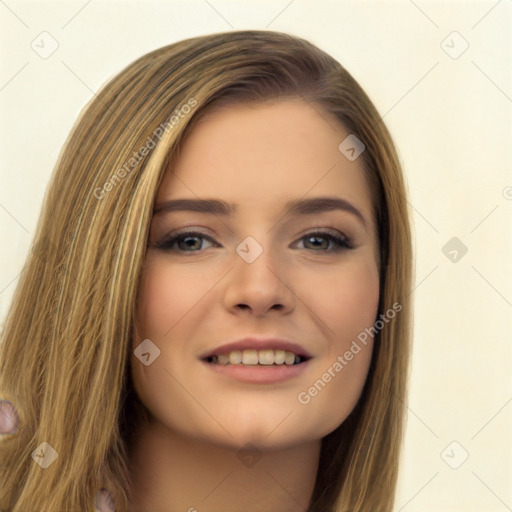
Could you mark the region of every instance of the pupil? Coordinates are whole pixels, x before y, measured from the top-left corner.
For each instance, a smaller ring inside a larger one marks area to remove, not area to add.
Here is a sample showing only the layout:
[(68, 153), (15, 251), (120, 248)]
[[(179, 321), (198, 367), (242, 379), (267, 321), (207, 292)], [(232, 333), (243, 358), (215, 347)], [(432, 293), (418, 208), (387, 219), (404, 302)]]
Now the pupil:
[[(311, 236), (313, 237), (309, 237), (310, 242), (312, 240), (313, 240), (317, 242), (320, 240), (324, 240), (323, 239), (322, 237)], [(318, 247), (319, 245), (318, 243), (313, 242), (313, 244), (312, 245), (316, 246), (314, 247)], [(322, 242), (320, 242), (320, 245), (321, 245)]]
[[(183, 241), (188, 248), (194, 248), (194, 241), (198, 241), (198, 237), (188, 236), (190, 237), (187, 237), (183, 238)], [(193, 242), (191, 243), (187, 243), (191, 241)], [(195, 245), (197, 246), (197, 243)]]

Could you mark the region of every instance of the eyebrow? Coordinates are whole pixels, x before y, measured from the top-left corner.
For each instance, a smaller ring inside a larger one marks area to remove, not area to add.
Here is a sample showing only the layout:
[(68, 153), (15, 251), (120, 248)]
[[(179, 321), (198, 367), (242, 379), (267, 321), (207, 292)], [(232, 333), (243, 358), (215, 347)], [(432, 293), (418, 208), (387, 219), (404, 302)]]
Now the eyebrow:
[[(366, 222), (364, 217), (360, 211), (351, 203), (344, 199), (336, 197), (316, 197), (316, 198), (293, 200), (284, 204), (284, 213), (292, 215), (308, 215), (321, 213), (329, 211), (339, 210), (347, 212), (352, 214), (358, 218), (366, 228)], [(214, 199), (174, 199), (159, 203), (155, 206), (153, 214), (166, 213), (176, 211), (192, 211), (202, 213), (227, 216), (235, 213), (237, 209), (237, 205), (220, 200)]]

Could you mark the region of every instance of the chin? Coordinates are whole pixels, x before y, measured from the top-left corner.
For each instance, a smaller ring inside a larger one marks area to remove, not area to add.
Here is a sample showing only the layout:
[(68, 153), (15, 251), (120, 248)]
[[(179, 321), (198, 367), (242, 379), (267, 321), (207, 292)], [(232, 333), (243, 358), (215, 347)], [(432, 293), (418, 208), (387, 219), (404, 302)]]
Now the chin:
[(224, 446), (225, 447), (237, 450), (242, 449), (248, 445), (253, 445), (261, 450), (274, 451), (286, 449), (306, 443), (310, 443), (318, 440), (329, 432), (321, 432), (321, 427), (317, 426), (307, 426), (296, 418), (290, 421), (294, 415), (293, 412), (289, 417), (283, 421), (286, 416), (285, 414), (277, 421), (270, 421), (262, 419), (261, 414), (259, 420), (252, 420), (248, 417), (243, 421), (232, 423), (233, 427), (229, 429), (229, 434), (224, 431), (217, 431), (215, 435), (209, 436), (205, 441)]
[(292, 435), (288, 432), (287, 435), (269, 436), (268, 431), (263, 435), (253, 429), (231, 431), (232, 437), (227, 435), (220, 439), (205, 439), (207, 442), (238, 451), (242, 451), (254, 449), (256, 451), (276, 451), (288, 449), (312, 441), (306, 436), (299, 433)]

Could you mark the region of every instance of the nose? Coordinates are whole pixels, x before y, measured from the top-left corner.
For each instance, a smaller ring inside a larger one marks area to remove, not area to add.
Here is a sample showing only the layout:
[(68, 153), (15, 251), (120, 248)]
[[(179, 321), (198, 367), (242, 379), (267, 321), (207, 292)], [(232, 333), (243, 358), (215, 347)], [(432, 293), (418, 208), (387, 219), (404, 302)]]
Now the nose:
[(246, 310), (256, 317), (266, 316), (270, 311), (278, 311), (281, 315), (288, 314), (295, 309), (296, 297), (288, 278), (289, 274), (285, 269), (284, 261), (278, 262), (275, 253), (265, 247), (261, 246), (262, 252), (253, 260), (241, 256), (236, 252), (234, 256), (234, 267), (229, 274), (229, 279), (224, 296), (225, 306), (231, 313), (236, 314)]

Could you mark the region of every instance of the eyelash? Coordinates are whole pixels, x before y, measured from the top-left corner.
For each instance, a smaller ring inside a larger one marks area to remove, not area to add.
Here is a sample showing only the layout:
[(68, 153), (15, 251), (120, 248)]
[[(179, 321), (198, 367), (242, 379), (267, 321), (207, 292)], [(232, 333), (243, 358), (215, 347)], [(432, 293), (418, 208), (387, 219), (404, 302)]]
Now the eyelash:
[[(350, 239), (344, 236), (337, 236), (326, 230), (320, 230), (308, 233), (300, 238), (299, 240), (301, 240), (312, 237), (324, 238), (334, 243), (337, 247), (333, 249), (328, 249), (317, 251), (310, 249), (314, 252), (337, 253), (345, 250), (349, 250), (354, 248)], [(182, 231), (172, 235), (168, 235), (155, 244), (155, 248), (169, 252), (176, 250), (171, 248), (178, 241), (190, 237), (198, 237), (206, 239), (216, 244), (212, 237), (197, 231)], [(201, 249), (193, 251), (178, 251), (184, 253), (194, 253), (201, 252)]]

